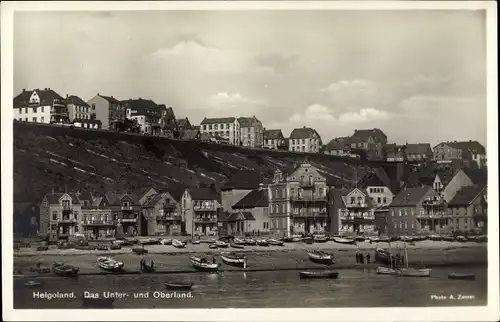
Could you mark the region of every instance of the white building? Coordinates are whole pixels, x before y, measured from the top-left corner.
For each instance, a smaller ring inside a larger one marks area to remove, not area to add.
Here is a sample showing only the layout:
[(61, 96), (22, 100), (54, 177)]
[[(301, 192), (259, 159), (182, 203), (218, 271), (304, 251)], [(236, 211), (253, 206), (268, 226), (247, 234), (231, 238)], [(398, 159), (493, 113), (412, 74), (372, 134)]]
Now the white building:
[(263, 135), (264, 129), (261, 121), (254, 116), (252, 117), (241, 117), (237, 119), (240, 125), (241, 133), (241, 141), (243, 146), (254, 147), (260, 148), (263, 144)]
[(66, 95), (66, 105), (68, 112), (69, 118), (75, 127), (81, 127), (86, 128), (97, 129), (101, 127), (102, 122), (96, 119), (96, 115), (95, 110), (88, 104), (79, 97), (74, 95), (70, 96)]
[(241, 145), (241, 138), (240, 125), (238, 121), (235, 117), (227, 117), (225, 118), (204, 118), (200, 125), (200, 132), (209, 134), (215, 137), (220, 137), (229, 141), (229, 144), (237, 145)]
[(319, 153), (322, 143), (321, 138), (315, 129), (304, 127), (302, 128), (297, 128), (292, 131), (290, 135), (289, 142), (289, 151), (301, 152), (314, 153)]
[(23, 89), (22, 93), (15, 97), (13, 101), (14, 111), (14, 119), (18, 121), (38, 123), (69, 123), (69, 116), (64, 98), (62, 97), (49, 87), (42, 90), (38, 89), (32, 90), (27, 90)]

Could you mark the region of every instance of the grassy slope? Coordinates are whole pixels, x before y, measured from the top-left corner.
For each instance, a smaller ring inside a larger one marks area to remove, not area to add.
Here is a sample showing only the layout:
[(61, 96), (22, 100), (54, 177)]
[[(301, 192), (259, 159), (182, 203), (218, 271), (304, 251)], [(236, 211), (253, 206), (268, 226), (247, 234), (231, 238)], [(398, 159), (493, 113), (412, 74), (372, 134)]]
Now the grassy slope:
[[(219, 185), (238, 171), (249, 170), (262, 177), (269, 178), (277, 168), (288, 172), (299, 162), (305, 158), (306, 154), (255, 150), (197, 142), (189, 142), (134, 135), (16, 123), (14, 127), (14, 201), (39, 201), (43, 195), (53, 189), (60, 191), (77, 189), (103, 192), (109, 189), (113, 189), (133, 191), (146, 186), (151, 186), (160, 189), (178, 189), (214, 184)], [(354, 165), (352, 161), (324, 155), (307, 155), (313, 165), (319, 168), (328, 179), (330, 184), (343, 185), (352, 183), (355, 166), (359, 177), (367, 168)]]

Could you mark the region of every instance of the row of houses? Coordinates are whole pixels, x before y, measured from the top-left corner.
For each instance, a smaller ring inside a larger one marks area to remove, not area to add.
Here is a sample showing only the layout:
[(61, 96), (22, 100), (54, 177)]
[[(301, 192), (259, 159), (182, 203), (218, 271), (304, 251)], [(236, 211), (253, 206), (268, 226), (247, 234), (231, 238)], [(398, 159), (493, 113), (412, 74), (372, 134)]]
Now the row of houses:
[(157, 191), (153, 187), (132, 193), (109, 192), (101, 195), (92, 193), (64, 192), (46, 194), (39, 205), (38, 216), (35, 208), (24, 205), (15, 205), (15, 223), (24, 218), (23, 211), (29, 213), (32, 219), (24, 221), (20, 226), (28, 226), (40, 233), (56, 239), (66, 238), (75, 234), (84, 234), (91, 237), (102, 237), (122, 235), (160, 235), (171, 236), (180, 235), (203, 236), (261, 233), (276, 236), (289, 236), (307, 233), (343, 235), (364, 234), (447, 234), (456, 231), (466, 232), (485, 231), (487, 219), (487, 180), (485, 171), (462, 168), (452, 171), (442, 167), (436, 167), (423, 174), (417, 172), (402, 184), (395, 182), (380, 169), (367, 174), (351, 188), (336, 187), (312, 164), (305, 161), (288, 174), (276, 169), (272, 180), (263, 180), (253, 173), (242, 171), (219, 187), (190, 188), (179, 191)]

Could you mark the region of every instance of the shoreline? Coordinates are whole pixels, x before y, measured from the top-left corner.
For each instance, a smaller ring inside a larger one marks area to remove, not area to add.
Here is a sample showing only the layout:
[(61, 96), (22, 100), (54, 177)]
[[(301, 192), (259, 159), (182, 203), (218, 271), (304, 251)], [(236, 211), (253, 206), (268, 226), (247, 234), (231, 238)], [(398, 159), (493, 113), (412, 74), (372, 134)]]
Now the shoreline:
[[(116, 251), (78, 251), (83, 253), (76, 253), (71, 250), (55, 250), (61, 253), (43, 254), (44, 252), (36, 254), (25, 254), (14, 256), (14, 274), (37, 277), (42, 276), (54, 276), (54, 273), (37, 273), (29, 272), (30, 268), (40, 263), (42, 267), (50, 267), (54, 261), (62, 261), (79, 267), (81, 276), (122, 275), (145, 275), (150, 273), (141, 273), (139, 267), (140, 260), (144, 258), (147, 262), (154, 261), (156, 270), (155, 274), (176, 274), (193, 273), (197, 271), (191, 266), (190, 256), (194, 254), (202, 254), (209, 257), (214, 256), (221, 265), (218, 271), (223, 272), (239, 271), (244, 272), (324, 269), (360, 269), (375, 268), (381, 264), (370, 263), (360, 264), (356, 263), (355, 254), (361, 250), (365, 255), (369, 253), (373, 262), (375, 245), (345, 245), (334, 244), (330, 245), (325, 244), (296, 244), (294, 248), (284, 246), (264, 247), (254, 246), (243, 249), (226, 248), (213, 250), (204, 245), (189, 245), (184, 249), (164, 249), (169, 246), (157, 245), (145, 246), (149, 254), (139, 255), (132, 253), (131, 249), (124, 249)], [(408, 248), (409, 265), (424, 265), (429, 268), (436, 267), (487, 265), (487, 244), (467, 243), (455, 244), (454, 247), (424, 247), (425, 245), (417, 245)], [(124, 262), (124, 273), (113, 273), (105, 272), (97, 266), (96, 261), (99, 256), (110, 256), (116, 260)], [(224, 264), (220, 258), (220, 253), (233, 252), (243, 254), (248, 258), (248, 266), (246, 270)], [(318, 264), (310, 261), (307, 252), (318, 249), (333, 252), (335, 256), (335, 263), (331, 265)], [(398, 252), (403, 253), (401, 247)], [(380, 242), (378, 247), (383, 247)]]

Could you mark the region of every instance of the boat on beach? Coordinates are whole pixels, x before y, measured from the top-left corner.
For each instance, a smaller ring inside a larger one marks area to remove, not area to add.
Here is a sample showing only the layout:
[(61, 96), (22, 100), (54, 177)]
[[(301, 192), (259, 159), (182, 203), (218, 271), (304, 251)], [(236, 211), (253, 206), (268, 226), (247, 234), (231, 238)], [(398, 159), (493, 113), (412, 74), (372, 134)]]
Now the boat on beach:
[(249, 246), (253, 246), (257, 244), (257, 243), (254, 239), (250, 238), (249, 239), (245, 239), (245, 244)]
[(209, 243), (209, 249), (218, 249), (218, 247), (215, 243), (211, 243), (210, 245)]
[(313, 262), (325, 264), (332, 264), (333, 262), (333, 256), (322, 251), (318, 250), (316, 250), (308, 253), (309, 259)]
[(452, 273), (448, 274), (448, 276), (449, 279), (466, 280), (475, 280), (475, 274), (471, 273)]
[(269, 245), (276, 246), (282, 246), (284, 245), (284, 241), (276, 239), (269, 239), (268, 241)]
[(264, 239), (259, 239), (261, 240), (257, 240), (256, 242), (258, 246), (262, 246), (265, 247), (269, 246), (269, 242), (268, 241)]
[(352, 245), (356, 244), (356, 241), (354, 239), (350, 238), (337, 237), (333, 237), (332, 240), (337, 243), (344, 244), (348, 244)]
[(123, 270), (124, 264), (123, 262), (119, 262), (108, 257), (98, 257), (97, 262), (98, 266), (104, 270), (114, 272), (120, 272)]
[(176, 239), (172, 240), (172, 246), (174, 246), (176, 248), (184, 248), (185, 246), (186, 245), (182, 242)]
[(392, 254), (389, 251), (389, 257), (390, 267), (377, 267), (377, 274), (389, 275), (393, 275), (405, 277), (430, 277), (432, 269), (428, 268), (413, 268), (408, 266), (408, 255), (407, 251), (406, 242), (404, 244), (404, 256), (406, 267), (402, 268), (394, 267), (391, 258), (393, 258)]
[(301, 279), (337, 279), (339, 275), (339, 273), (334, 271), (303, 271), (298, 273)]
[(233, 248), (240, 249), (244, 249), (244, 245), (232, 243), (232, 244), (229, 245)]
[(200, 257), (192, 256), (191, 259), (192, 266), (197, 270), (202, 271), (217, 272), (220, 265), (219, 263), (209, 263), (206, 259), (205, 257)]
[(221, 255), (222, 261), (226, 264), (231, 266), (244, 267), (246, 268), (246, 263), (247, 261), (245, 256), (228, 253), (222, 253)]
[(78, 267), (71, 265), (65, 264), (61, 262), (55, 262), (52, 267), (52, 271), (57, 275), (64, 277), (73, 277), (77, 276), (79, 269)]
[(189, 290), (193, 288), (194, 283), (178, 282), (172, 282), (168, 281), (170, 282), (165, 282), (165, 285), (167, 289), (174, 290)]
[(463, 236), (456, 236), (455, 239), (456, 241), (461, 242), (466, 242), (467, 240), (468, 239)]
[(191, 243), (196, 245), (201, 244), (200, 240), (195, 240), (191, 241)]
[(219, 248), (227, 248), (228, 246), (228, 244), (226, 242), (219, 240), (215, 242), (215, 245)]
[(25, 282), (24, 285), (24, 286), (32, 288), (30, 287), (36, 287), (41, 285), (41, 283), (39, 282), (30, 280), (30, 281)]
[(315, 235), (313, 238), (315, 243), (324, 243), (328, 241), (328, 238), (326, 236), (322, 235)]
[(172, 245), (172, 240), (170, 239), (162, 239), (161, 241), (160, 239), (160, 244), (165, 245)]
[(243, 247), (246, 243), (244, 239), (234, 238), (233, 243), (234, 244), (239, 245), (243, 245)]
[(389, 265), (391, 265), (391, 260), (392, 254), (388, 251), (384, 249), (380, 248), (376, 248), (375, 251), (375, 261), (381, 263)]

